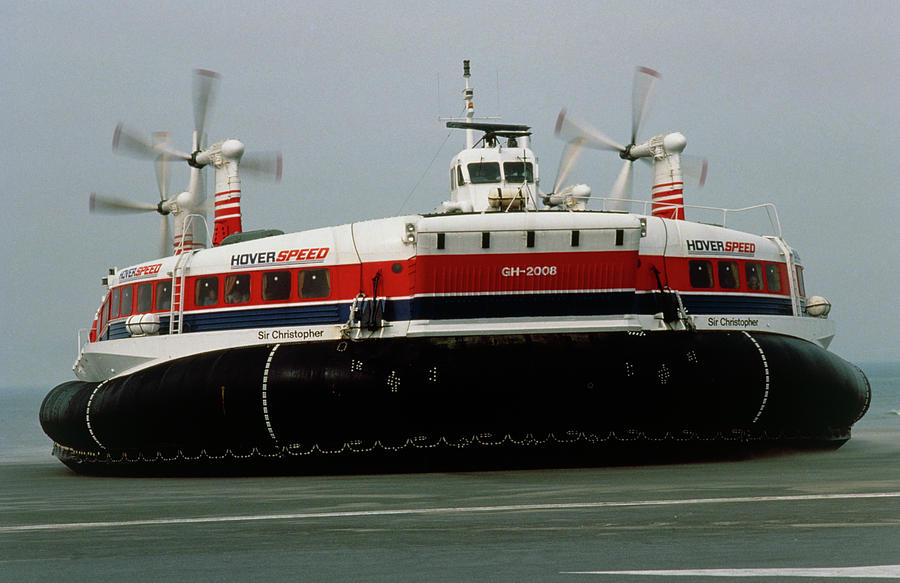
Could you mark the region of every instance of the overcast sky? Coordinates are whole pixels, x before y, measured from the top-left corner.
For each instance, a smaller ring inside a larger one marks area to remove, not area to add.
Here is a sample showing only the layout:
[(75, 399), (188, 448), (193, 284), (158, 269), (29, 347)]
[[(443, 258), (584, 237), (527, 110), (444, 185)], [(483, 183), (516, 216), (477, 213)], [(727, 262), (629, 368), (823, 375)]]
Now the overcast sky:
[[(112, 154), (111, 139), (117, 121), (148, 132), (168, 129), (178, 149), (190, 148), (192, 69), (205, 67), (223, 75), (208, 131), (212, 140), (237, 136), (252, 150), (282, 150), (285, 172), (280, 185), (244, 178), (244, 227), (290, 231), (432, 209), (447, 198), (449, 158), (462, 147), (463, 133), (448, 136), (437, 118), (461, 113), (461, 61), (471, 59), (477, 115), (502, 115), (505, 122), (532, 124), (545, 190), (551, 187), (563, 144), (552, 135), (555, 119), (563, 105), (623, 143), (630, 130), (633, 67), (645, 65), (663, 73), (641, 137), (680, 130), (688, 139), (687, 153), (708, 157), (711, 170), (705, 188), (686, 190), (687, 203), (736, 208), (764, 201), (777, 204), (786, 238), (805, 260), (808, 293), (827, 296), (839, 331), (831, 349), (852, 361), (900, 360), (898, 193), (900, 61), (900, 2), (527, 2), (203, 2), (0, 2), (0, 170), (4, 192), (0, 226), (5, 297), (0, 313), (3, 334), (0, 386), (48, 387), (71, 378), (78, 329), (88, 327), (104, 290), (99, 282), (109, 268), (148, 260), (157, 247), (158, 217), (88, 215), (90, 191), (156, 202), (158, 197), (152, 164)], [(593, 151), (585, 153), (572, 177), (601, 193), (610, 187), (621, 165), (615, 154)], [(641, 167), (635, 179), (635, 195), (648, 198), (650, 173)], [(187, 170), (173, 172), (173, 190), (186, 188)]]

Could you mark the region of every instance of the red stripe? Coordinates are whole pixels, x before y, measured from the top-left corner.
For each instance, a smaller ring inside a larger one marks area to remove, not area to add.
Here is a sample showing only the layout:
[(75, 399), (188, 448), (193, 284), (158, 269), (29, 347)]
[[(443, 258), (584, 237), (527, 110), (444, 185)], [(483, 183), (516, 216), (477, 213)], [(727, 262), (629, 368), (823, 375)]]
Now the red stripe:
[(625, 251), (554, 253), (538, 253), (459, 255), (427, 255), (417, 257), (415, 287), (416, 293), (470, 293), (548, 291), (595, 289), (627, 289), (634, 288), (638, 251)]
[(664, 187), (672, 186), (676, 185), (683, 186), (683, 181), (679, 182), (677, 182), (658, 184), (653, 186), (652, 188), (654, 189)]

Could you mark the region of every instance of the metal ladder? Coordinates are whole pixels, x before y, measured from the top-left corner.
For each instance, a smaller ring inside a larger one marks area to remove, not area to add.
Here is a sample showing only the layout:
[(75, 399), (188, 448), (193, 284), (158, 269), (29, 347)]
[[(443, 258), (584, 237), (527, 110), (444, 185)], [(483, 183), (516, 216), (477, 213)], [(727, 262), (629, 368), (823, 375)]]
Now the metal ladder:
[(180, 254), (172, 272), (171, 300), (170, 304), (169, 325), (169, 334), (182, 334), (183, 328), (184, 294), (185, 278), (195, 250)]

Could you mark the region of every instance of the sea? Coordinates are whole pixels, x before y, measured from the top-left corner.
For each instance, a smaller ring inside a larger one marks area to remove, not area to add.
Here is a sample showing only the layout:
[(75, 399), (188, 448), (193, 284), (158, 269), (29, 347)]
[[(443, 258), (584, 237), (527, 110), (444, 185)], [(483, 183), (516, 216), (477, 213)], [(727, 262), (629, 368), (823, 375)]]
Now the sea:
[(591, 468), (386, 475), (210, 478), (105, 478), (77, 476), (51, 456), (51, 444), (38, 425), (38, 409), (49, 387), (0, 389), (0, 581), (118, 581), (137, 578), (148, 581), (647, 581), (900, 581), (900, 362), (861, 362), (874, 391), (869, 412), (853, 428), (853, 438), (838, 450), (773, 452), (736, 460)]

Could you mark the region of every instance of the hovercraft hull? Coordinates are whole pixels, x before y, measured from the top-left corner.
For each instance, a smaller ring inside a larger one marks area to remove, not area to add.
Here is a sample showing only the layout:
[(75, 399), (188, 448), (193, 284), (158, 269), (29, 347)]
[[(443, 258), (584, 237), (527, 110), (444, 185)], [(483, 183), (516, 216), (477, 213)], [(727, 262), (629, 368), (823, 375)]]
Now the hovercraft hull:
[(724, 451), (774, 444), (837, 447), (850, 437), (850, 428), (869, 408), (869, 382), (858, 368), (809, 341), (777, 334), (719, 331), (715, 332), (550, 334), (388, 339), (365, 342), (344, 341), (264, 345), (211, 352), (177, 359), (100, 383), (73, 381), (57, 386), (45, 397), (39, 417), (44, 430), (55, 442), (54, 453), (73, 470), (86, 473), (278, 473), (395, 471), (428, 469), (578, 465), (600, 465), (638, 459), (626, 452), (640, 450), (654, 459), (700, 448)]

